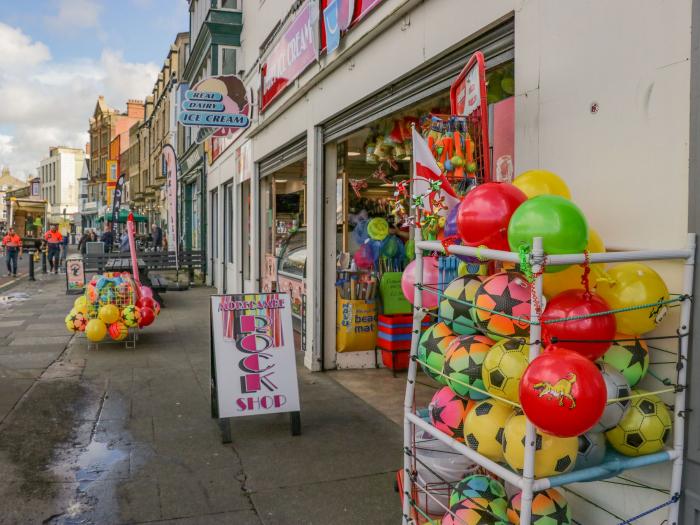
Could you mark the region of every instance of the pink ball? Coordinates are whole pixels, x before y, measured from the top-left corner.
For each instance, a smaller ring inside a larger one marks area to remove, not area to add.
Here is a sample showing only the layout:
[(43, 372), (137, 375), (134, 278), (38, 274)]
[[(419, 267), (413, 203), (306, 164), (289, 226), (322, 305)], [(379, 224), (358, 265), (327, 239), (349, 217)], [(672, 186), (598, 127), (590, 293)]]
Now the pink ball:
[[(438, 285), (439, 279), (438, 258), (433, 256), (423, 257), (423, 284), (431, 290), (423, 290), (422, 295), (423, 308), (434, 309), (438, 307), (438, 296), (436, 292)], [(412, 305), (414, 301), (415, 267), (416, 261), (412, 260), (405, 269), (402, 276), (401, 283), (403, 294)]]
[(143, 285), (140, 289), (140, 293), (141, 297), (147, 297), (152, 298), (153, 296), (153, 292), (151, 288), (147, 286)]

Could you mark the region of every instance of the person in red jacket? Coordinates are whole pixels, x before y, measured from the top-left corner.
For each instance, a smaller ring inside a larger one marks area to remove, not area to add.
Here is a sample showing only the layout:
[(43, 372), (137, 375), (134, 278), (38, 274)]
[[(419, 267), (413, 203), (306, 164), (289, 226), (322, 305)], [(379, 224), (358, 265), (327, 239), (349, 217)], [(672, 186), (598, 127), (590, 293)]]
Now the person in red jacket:
[(5, 253), (8, 275), (16, 276), (18, 263), (17, 264), (18, 254), (20, 258), (22, 254), (22, 243), (21, 238), (17, 235), (12, 227), (10, 227), (7, 235), (4, 236), (2, 240), (2, 244)]
[(61, 233), (59, 232), (56, 224), (52, 224), (49, 231), (47, 231), (44, 237), (48, 246), (48, 256), (50, 267), (50, 272), (56, 274), (58, 273), (60, 252), (63, 237)]

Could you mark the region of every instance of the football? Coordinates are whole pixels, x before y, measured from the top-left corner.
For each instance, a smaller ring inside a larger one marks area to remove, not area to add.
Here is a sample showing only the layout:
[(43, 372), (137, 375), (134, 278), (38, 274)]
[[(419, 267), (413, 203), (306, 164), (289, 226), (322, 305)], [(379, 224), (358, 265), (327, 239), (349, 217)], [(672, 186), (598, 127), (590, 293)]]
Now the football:
[(488, 277), (480, 286), (475, 295), (474, 302), (474, 318), (478, 325), (493, 339), (529, 337), (530, 298), (531, 294), (530, 286), (525, 276), (517, 272), (503, 272)]
[[(606, 433), (606, 437), (613, 448), (622, 454), (629, 456), (639, 456), (661, 451), (671, 432), (672, 424), (671, 415), (662, 400), (653, 394), (648, 396), (633, 399), (628, 409), (618, 424)], [(635, 394), (646, 393), (641, 390), (631, 390)]]
[(507, 498), (505, 489), (499, 481), (484, 475), (474, 474), (467, 477), (457, 483), (452, 489), (450, 497), (450, 507), (454, 506), (461, 502), (464, 505), (483, 510), (487, 510), (502, 519), (507, 519)]
[[(443, 373), (447, 380), (447, 384), (454, 392), (463, 397), (468, 397), (475, 400), (480, 400), (488, 397), (485, 393), (485, 387), (482, 377), (482, 364), (494, 341), (485, 336), (479, 335), (464, 335), (454, 338), (447, 350), (444, 361)], [(480, 390), (475, 390), (472, 386)]]
[(603, 355), (602, 360), (609, 365), (622, 374), (631, 386), (635, 386), (647, 373), (649, 365), (649, 350), (646, 342), (633, 335), (622, 334), (618, 333), (615, 337), (616, 340), (607, 352)]
[(446, 379), (441, 373), (443, 369), (445, 355), (450, 344), (455, 339), (455, 335), (449, 327), (443, 322), (439, 322), (429, 327), (422, 335), (420, 339), (417, 351), (417, 357), (425, 373), (439, 383), (446, 385), (447, 383)]
[[(562, 474), (568, 472), (574, 468), (575, 463), (578, 452), (578, 437), (557, 437), (537, 431), (535, 449), (535, 476), (539, 478)], [(503, 439), (503, 448), (504, 458), (511, 468), (521, 473), (524, 465), (525, 435), (526, 419), (524, 415), (514, 415), (505, 424)]]
[(462, 335), (471, 334), (475, 333), (472, 312), (472, 306), (475, 294), (482, 282), (483, 277), (474, 275), (465, 275), (467, 276), (458, 277), (448, 284), (444, 291), (439, 304), (439, 319), (451, 326), (455, 334)]
[(529, 347), (509, 339), (503, 339), (492, 346), (487, 355), (482, 366), (482, 378), (486, 389), (491, 395), (501, 397), (517, 403), (519, 399), (519, 383), (522, 376), (529, 363)]
[(457, 395), (448, 387), (443, 387), (434, 395), (428, 407), (429, 415), (431, 423), (434, 427), (448, 435), (460, 441), (463, 441), (463, 429), (464, 421), (468, 411), (471, 407), (469, 401)]
[(502, 443), (505, 423), (515, 412), (512, 406), (491, 399), (487, 399), (476, 404), (466, 417), (464, 425), (464, 433), (465, 443), (471, 448), (493, 461), (500, 462), (504, 461)]
[[(557, 490), (551, 488), (533, 494), (531, 525), (571, 525), (572, 521), (571, 510), (565, 497)], [(516, 525), (520, 525), (520, 519), (521, 501), (522, 493), (518, 492), (510, 501), (507, 513), (510, 523)]]
[(576, 469), (586, 468), (599, 465), (603, 462), (606, 451), (606, 441), (604, 433), (590, 431), (586, 433), (578, 436), (579, 447), (575, 465)]
[(616, 426), (619, 422), (630, 405), (630, 399), (625, 399), (610, 403), (611, 400), (629, 397), (631, 390), (629, 384), (622, 374), (606, 363), (595, 362), (595, 365), (599, 370), (605, 382), (608, 402), (600, 419), (596, 425), (591, 430), (594, 432), (604, 432)]

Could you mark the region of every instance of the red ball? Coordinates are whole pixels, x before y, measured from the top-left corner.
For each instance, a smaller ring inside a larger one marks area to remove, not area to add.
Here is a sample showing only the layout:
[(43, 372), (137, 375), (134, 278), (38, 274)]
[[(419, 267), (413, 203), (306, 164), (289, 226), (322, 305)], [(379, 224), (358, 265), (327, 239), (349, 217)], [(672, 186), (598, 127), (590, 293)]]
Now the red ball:
[(457, 214), (457, 229), (464, 243), (469, 246), (479, 246), (484, 245), (489, 248), (510, 251), (507, 235), (508, 224), (513, 213), (521, 204), (527, 200), (527, 196), (519, 189), (511, 184), (490, 182), (480, 185), (468, 192), (460, 204)]
[(155, 318), (155, 314), (152, 308), (145, 307), (141, 307), (139, 310), (140, 315), (139, 324), (140, 329), (149, 325), (153, 322)]
[[(599, 295), (592, 293), (587, 293), (583, 290), (568, 290), (557, 295), (549, 301), (542, 315), (543, 323), (543, 339), (546, 344), (553, 344), (559, 347), (575, 351), (591, 360), (595, 360), (603, 355), (609, 349), (616, 334), (616, 322), (614, 314), (608, 314), (592, 317), (561, 322), (548, 323), (545, 321), (599, 313), (610, 311), (610, 307)], [(580, 340), (585, 342), (570, 342), (566, 340)]]
[(521, 380), (519, 391), (521, 405), (526, 416), (537, 427), (544, 432), (560, 437), (570, 437), (582, 434), (591, 429), (601, 417), (606, 406), (607, 392), (605, 381), (595, 364), (578, 353), (570, 350), (550, 346), (528, 366)]
[(155, 301), (153, 298), (149, 297), (141, 297), (136, 301), (135, 305), (139, 308), (146, 308), (155, 309)]

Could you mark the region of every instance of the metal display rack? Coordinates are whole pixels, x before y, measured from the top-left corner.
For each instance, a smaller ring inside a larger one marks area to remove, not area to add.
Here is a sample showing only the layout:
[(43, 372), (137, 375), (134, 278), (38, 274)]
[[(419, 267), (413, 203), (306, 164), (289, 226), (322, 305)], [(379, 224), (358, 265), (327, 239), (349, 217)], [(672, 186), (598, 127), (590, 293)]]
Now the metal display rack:
[(421, 522), (414, 512), (414, 493), (420, 490), (430, 497), (427, 488), (419, 485), (413, 477), (416, 470), (416, 458), (412, 451), (417, 429), (428, 433), (457, 453), (465, 456), (476, 464), (520, 489), (522, 493), (520, 519), (522, 525), (531, 525), (533, 493), (547, 489), (572, 483), (598, 480), (617, 475), (620, 471), (665, 462), (672, 462), (668, 525), (678, 525), (679, 501), (682, 481), (686, 401), (685, 394), (693, 283), (695, 244), (695, 234), (688, 234), (687, 248), (675, 250), (650, 250), (584, 254), (546, 255), (542, 247), (542, 237), (534, 238), (529, 260), (534, 280), (531, 304), (529, 358), (530, 363), (541, 353), (541, 327), (537, 305), (542, 303), (542, 270), (544, 265), (562, 265), (659, 260), (684, 260), (683, 289), (678, 301), (681, 307), (678, 331), (679, 347), (675, 401), (673, 409), (673, 443), (660, 452), (638, 457), (617, 456), (601, 465), (577, 470), (557, 476), (538, 478), (534, 477), (536, 433), (534, 425), (527, 418), (523, 475), (519, 474), (505, 466), (489, 459), (434, 427), (420, 415), (415, 406), (415, 386), (417, 370), (417, 355), (422, 321), (428, 311), (422, 307), (422, 291), (432, 291), (423, 286), (423, 251), (466, 256), (517, 264), (521, 262), (519, 253), (456, 245), (445, 248), (441, 242), (422, 240), (421, 229), (415, 228), (416, 254), (413, 332), (404, 406), (404, 461), (402, 490), (403, 504), (403, 523), (414, 525)]

